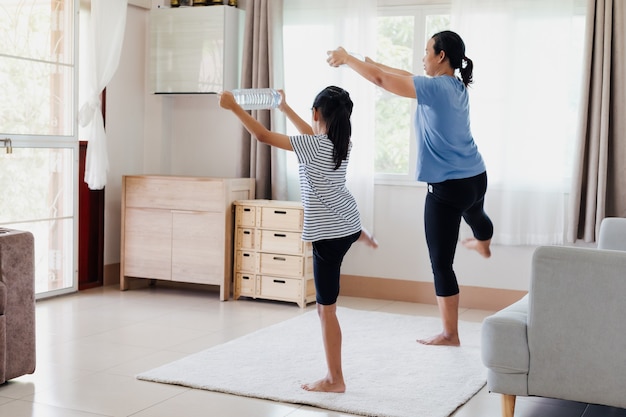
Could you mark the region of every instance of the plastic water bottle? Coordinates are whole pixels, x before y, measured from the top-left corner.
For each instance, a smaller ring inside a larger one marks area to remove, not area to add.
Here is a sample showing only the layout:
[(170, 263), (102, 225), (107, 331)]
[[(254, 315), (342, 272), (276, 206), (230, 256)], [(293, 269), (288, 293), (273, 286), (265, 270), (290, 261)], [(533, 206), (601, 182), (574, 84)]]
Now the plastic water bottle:
[(236, 102), (245, 110), (256, 110), (277, 108), (280, 104), (283, 98), (277, 90), (269, 88), (258, 88), (256, 89), (236, 89), (231, 90)]

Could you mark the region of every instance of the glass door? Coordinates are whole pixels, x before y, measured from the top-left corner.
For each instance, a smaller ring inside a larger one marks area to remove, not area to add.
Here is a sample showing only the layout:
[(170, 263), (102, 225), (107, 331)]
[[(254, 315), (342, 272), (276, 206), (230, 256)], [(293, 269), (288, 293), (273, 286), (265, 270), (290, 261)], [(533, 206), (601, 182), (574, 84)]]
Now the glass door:
[(2, 0), (0, 7), (0, 89), (4, 97), (0, 101), (0, 227), (30, 231), (35, 236), (35, 265), (37, 299), (76, 290), (77, 190), (78, 142), (76, 136), (76, 97), (77, 73), (75, 66), (76, 0)]

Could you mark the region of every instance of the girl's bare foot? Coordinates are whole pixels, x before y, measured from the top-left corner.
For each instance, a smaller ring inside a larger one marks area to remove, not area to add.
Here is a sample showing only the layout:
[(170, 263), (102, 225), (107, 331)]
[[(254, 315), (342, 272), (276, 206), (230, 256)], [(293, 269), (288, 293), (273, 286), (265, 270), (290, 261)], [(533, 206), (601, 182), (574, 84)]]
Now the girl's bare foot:
[(491, 239), (482, 241), (474, 238), (465, 239), (461, 242), (466, 248), (477, 251), (482, 257), (488, 258), (491, 256), (490, 245)]
[(313, 383), (307, 384), (302, 384), (301, 388), (308, 391), (319, 392), (344, 393), (346, 389), (345, 384), (343, 381), (333, 383), (326, 378), (324, 378)]
[(452, 346), (460, 346), (460, 340), (458, 334), (453, 336), (448, 336), (443, 333), (437, 335), (426, 339), (418, 339), (417, 342), (426, 345)]
[(366, 229), (362, 228), (360, 236), (358, 240), (375, 249), (378, 247), (378, 242)]

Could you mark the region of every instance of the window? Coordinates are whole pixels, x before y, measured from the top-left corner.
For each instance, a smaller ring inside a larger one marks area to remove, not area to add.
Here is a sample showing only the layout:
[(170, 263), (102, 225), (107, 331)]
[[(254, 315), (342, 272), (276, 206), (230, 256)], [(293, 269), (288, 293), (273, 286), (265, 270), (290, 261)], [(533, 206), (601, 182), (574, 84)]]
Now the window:
[[(306, 108), (319, 85), (332, 81), (357, 94), (368, 94), (354, 98), (360, 108), (375, 104), (366, 114), (352, 114), (353, 125), (364, 130), (353, 133), (356, 149), (370, 148), (371, 155), (358, 155), (364, 171), (373, 171), (377, 184), (415, 183), (416, 147), (413, 125), (416, 101), (394, 96), (376, 87), (370, 95), (366, 81), (340, 69), (331, 74), (323, 64), (323, 51), (338, 45), (388, 65), (405, 69), (414, 74), (423, 74), (422, 58), (427, 40), (436, 32), (447, 29), (459, 32), (466, 44), (468, 57), (474, 61), (474, 80), (470, 92), (472, 133), (488, 167), (489, 183), (486, 208), (497, 225), (493, 243), (520, 245), (558, 244), (564, 242), (568, 195), (572, 173), (573, 151), (577, 134), (586, 13), (585, 0), (520, 0), (503, 2), (475, 0), (379, 0), (371, 5), (375, 31), (359, 33), (350, 26), (358, 17), (355, 12), (330, 14), (327, 6), (339, 4), (328, 0), (324, 4), (302, 0), (285, 1), (284, 39), (285, 85), (291, 101), (305, 97), (299, 107)], [(555, 76), (546, 71), (545, 59), (553, 63), (564, 63), (566, 69)], [(297, 18), (289, 13), (299, 3), (303, 12)], [(345, 9), (357, 6), (354, 0), (338, 3)], [(363, 41), (364, 36), (375, 35), (372, 43)], [(372, 143), (363, 144), (361, 140), (367, 137)], [(545, 56), (546, 47), (551, 51), (549, 58)]]
[(78, 149), (75, 134), (75, 67), (74, 62), (75, 0), (3, 0), (0, 6), (0, 91), (4, 92), (0, 105), (0, 137), (11, 141), (14, 152), (7, 154), (0, 148), (0, 226), (29, 231), (35, 236), (35, 256), (36, 292), (38, 297), (71, 291), (75, 288), (76, 180)]
[[(384, 6), (379, 8), (377, 23), (377, 47), (375, 60), (389, 66), (406, 70), (415, 74), (423, 74), (422, 63), (423, 52), (426, 42), (434, 33), (449, 28), (450, 16), (448, 7), (419, 6), (401, 7)], [(390, 94), (381, 89), (376, 90), (375, 142), (375, 172), (378, 178), (411, 180), (415, 178), (416, 146), (412, 124), (415, 107), (415, 101)]]

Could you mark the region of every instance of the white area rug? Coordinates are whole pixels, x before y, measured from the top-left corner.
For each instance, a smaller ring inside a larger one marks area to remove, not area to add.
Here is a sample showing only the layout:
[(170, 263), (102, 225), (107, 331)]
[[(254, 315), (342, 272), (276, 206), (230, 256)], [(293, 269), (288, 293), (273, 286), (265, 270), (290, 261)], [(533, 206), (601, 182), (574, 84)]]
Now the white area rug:
[(312, 405), (320, 408), (367, 416), (406, 417), (447, 417), (479, 391), (486, 383), (486, 371), (480, 359), (480, 323), (459, 322), (462, 347), (437, 347), (420, 345), (415, 341), (416, 337), (433, 335), (440, 331), (441, 321), (437, 318), (403, 315), (339, 308), (338, 314), (343, 334), (343, 367), (347, 390), (344, 394), (306, 392), (299, 387), (302, 383), (315, 381), (325, 375), (326, 369), (319, 320), (315, 311), (310, 312), (140, 374), (139, 379), (291, 403)]

